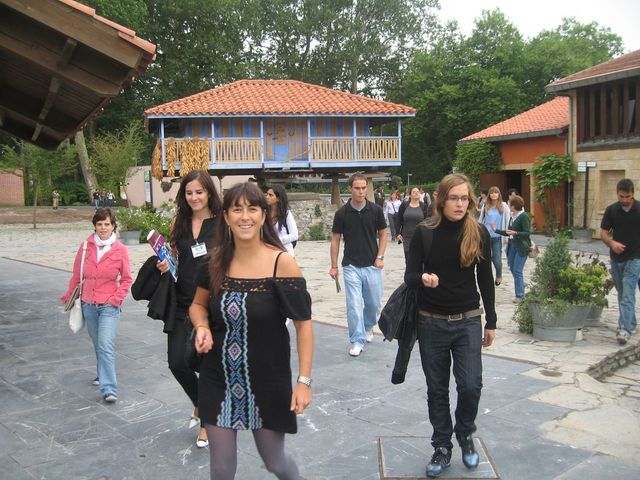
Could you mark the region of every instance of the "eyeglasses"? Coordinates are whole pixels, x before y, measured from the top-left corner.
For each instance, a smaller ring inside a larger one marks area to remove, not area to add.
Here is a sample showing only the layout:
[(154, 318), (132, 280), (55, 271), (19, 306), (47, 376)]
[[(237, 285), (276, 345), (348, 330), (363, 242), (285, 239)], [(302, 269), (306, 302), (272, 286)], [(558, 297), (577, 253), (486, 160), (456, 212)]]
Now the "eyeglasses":
[(449, 201), (455, 203), (459, 202), (465, 203), (469, 202), (470, 198), (469, 196), (447, 195), (447, 201)]

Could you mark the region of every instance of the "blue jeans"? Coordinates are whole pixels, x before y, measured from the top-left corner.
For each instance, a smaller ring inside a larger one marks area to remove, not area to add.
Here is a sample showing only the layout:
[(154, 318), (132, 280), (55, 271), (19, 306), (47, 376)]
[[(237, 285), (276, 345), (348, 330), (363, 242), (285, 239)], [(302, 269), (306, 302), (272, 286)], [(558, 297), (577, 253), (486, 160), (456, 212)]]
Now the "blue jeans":
[(619, 308), (619, 321), (618, 325), (620, 329), (624, 329), (628, 332), (632, 331), (636, 328), (637, 324), (635, 312), (636, 292), (640, 275), (640, 258), (635, 258), (622, 262), (617, 262), (611, 259), (611, 267), (612, 275), (617, 292)]
[[(426, 377), (429, 420), (433, 427), (432, 446), (453, 448), (451, 438), (454, 431), (457, 437), (469, 435), (476, 431), (475, 423), (482, 387), (482, 329), (480, 316), (454, 321), (433, 318), (420, 313), (418, 317), (417, 333), (423, 371)], [(451, 363), (453, 357), (453, 373), (456, 381), (457, 399), (455, 414), (456, 424), (452, 426), (449, 397), (449, 390)]]
[(523, 271), (528, 256), (521, 256), (518, 252), (516, 248), (511, 245), (509, 245), (507, 249), (507, 255), (508, 265), (514, 279), (515, 296), (520, 299), (524, 296), (525, 287)]
[(366, 332), (371, 331), (377, 323), (381, 306), (384, 284), (383, 286), (382, 270), (374, 266), (366, 267), (357, 267), (348, 265), (343, 268), (349, 337), (352, 345), (364, 346), (366, 339)]
[(502, 237), (491, 237), (492, 262), (495, 268), (496, 272), (496, 278), (502, 278)]
[(99, 379), (100, 390), (103, 395), (117, 395), (118, 391), (117, 384), (115, 361), (115, 347), (117, 331), (120, 315), (120, 308), (104, 304), (89, 304), (82, 302), (83, 313), (89, 335), (93, 343), (97, 362), (97, 375)]

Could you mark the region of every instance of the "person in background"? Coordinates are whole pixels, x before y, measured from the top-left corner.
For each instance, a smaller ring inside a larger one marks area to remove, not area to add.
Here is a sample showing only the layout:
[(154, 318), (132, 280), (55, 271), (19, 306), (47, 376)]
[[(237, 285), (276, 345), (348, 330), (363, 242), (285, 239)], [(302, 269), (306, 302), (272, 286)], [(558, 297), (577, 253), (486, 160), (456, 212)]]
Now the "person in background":
[[(197, 448), (205, 448), (208, 444), (207, 435), (203, 424), (199, 417), (198, 398), (198, 377), (190, 367), (185, 354), (186, 344), (191, 328), (188, 312), (196, 290), (196, 283), (198, 272), (203, 265), (207, 266), (208, 252), (212, 247), (215, 237), (216, 227), (221, 211), (221, 202), (209, 172), (197, 170), (189, 173), (182, 180), (176, 198), (176, 215), (172, 222), (170, 244), (178, 258), (178, 278), (175, 285), (177, 298), (175, 320), (172, 326), (166, 326), (168, 365), (173, 375), (189, 398), (194, 406), (191, 425), (201, 424), (196, 443)], [(169, 270), (168, 260), (158, 261), (155, 266), (165, 275)]]
[(428, 216), (428, 208), (426, 204), (420, 200), (420, 190), (416, 187), (411, 189), (409, 202), (402, 203), (399, 209), (397, 216), (396, 237), (399, 242), (403, 243), (404, 251), (406, 261), (413, 234), (418, 225)]
[(113, 207), (115, 206), (115, 196), (114, 194), (110, 189), (107, 194), (107, 200), (108, 206)]
[(279, 237), (282, 244), (290, 255), (294, 256), (294, 248), (299, 237), (299, 234), (295, 220), (289, 206), (286, 190), (282, 185), (277, 184), (268, 189), (265, 195), (269, 211), (269, 219)]
[[(219, 225), (209, 267), (201, 270), (195, 295), (189, 313), (196, 333), (195, 346), (197, 351), (204, 354), (201, 366), (199, 398), (200, 412), (212, 445), (210, 452), (210, 477), (216, 480), (234, 479), (237, 466), (237, 430), (251, 430), (259, 453), (267, 470), (280, 479), (299, 479), (298, 466), (285, 451), (285, 433), (297, 433), (296, 414), (302, 414), (311, 402), (311, 376), (313, 352), (313, 334), (311, 318), (311, 300), (305, 281), (293, 257), (287, 254), (270, 223), (265, 196), (255, 184), (247, 182), (235, 185), (225, 193), (222, 207), (224, 220)], [(286, 323), (287, 316), (293, 320), (296, 333), (299, 375), (293, 389), (290, 361), (290, 338)]]
[(530, 220), (528, 215), (524, 211), (524, 201), (521, 196), (515, 195), (509, 200), (510, 214), (510, 219), (506, 230), (495, 228), (495, 233), (509, 237), (507, 248), (507, 257), (509, 267), (514, 279), (515, 296), (512, 303), (520, 303), (524, 296), (525, 290), (524, 273), (524, 266), (527, 260), (530, 246), (531, 248), (530, 231)]
[(478, 212), (482, 212), (483, 209), (488, 195), (488, 191), (485, 187), (480, 190), (480, 199), (478, 205)]
[(87, 246), (83, 269), (83, 280), (80, 275), (83, 252), (83, 245), (80, 246), (75, 258), (72, 275), (66, 292), (60, 299), (64, 305), (77, 285), (82, 281), (82, 310), (88, 333), (93, 343), (97, 362), (97, 377), (92, 383), (99, 386), (103, 399), (107, 403), (116, 403), (118, 396), (115, 355), (116, 338), (122, 304), (132, 283), (129, 255), (126, 247), (116, 239), (117, 226), (115, 213), (109, 208), (98, 208), (93, 217), (94, 232), (86, 240)]
[(636, 330), (637, 322), (635, 311), (636, 299), (636, 284), (640, 289), (640, 202), (634, 199), (634, 185), (631, 179), (625, 178), (618, 182), (616, 188), (618, 201), (608, 206), (601, 221), (601, 239), (610, 249), (611, 270), (618, 297), (619, 310), (618, 327), (616, 338), (620, 345), (626, 344), (630, 337)]
[(399, 197), (399, 192), (395, 190), (390, 196), (389, 200), (385, 204), (385, 213), (390, 230), (391, 235), (391, 239), (393, 242), (396, 238), (396, 231), (397, 215), (402, 203)]
[(93, 203), (95, 208), (98, 209), (100, 206), (100, 194), (98, 191), (94, 191), (92, 195)]
[(52, 193), (52, 208), (55, 210), (57, 210), (59, 206), (60, 199), (60, 195), (57, 189), (54, 189)]
[(506, 230), (508, 226), (510, 217), (510, 210), (508, 206), (502, 199), (500, 191), (497, 186), (493, 186), (488, 189), (484, 204), (480, 212), (478, 221), (486, 227), (491, 237), (491, 241), (492, 261), (496, 271), (495, 281), (495, 285), (498, 286), (502, 283), (502, 248), (504, 241), (503, 236), (495, 231), (497, 229), (502, 230)]
[(384, 287), (382, 271), (384, 267), (384, 255), (387, 243), (387, 227), (382, 208), (366, 199), (368, 179), (360, 173), (355, 173), (347, 180), (351, 196), (350, 200), (335, 212), (332, 228), (330, 255), (331, 266), (329, 274), (334, 280), (338, 278), (338, 261), (341, 239), (344, 238), (345, 247), (342, 261), (349, 337), (350, 344), (349, 355), (356, 358), (362, 353), (365, 343), (373, 340), (373, 328), (377, 324)]
[[(451, 438), (454, 433), (462, 452), (462, 461), (467, 468), (475, 469), (480, 461), (472, 435), (476, 430), (475, 422), (482, 388), (482, 348), (493, 344), (496, 326), (495, 295), (490, 259), (491, 253), (490, 237), (486, 229), (475, 220), (476, 201), (469, 179), (461, 174), (450, 174), (443, 178), (439, 185), (432, 218), (419, 225), (412, 239), (404, 279), (406, 285), (418, 287), (418, 307), (417, 334), (423, 371), (426, 377), (429, 420), (433, 426), (432, 443), (434, 451), (425, 471), (429, 478), (439, 477), (450, 464), (453, 446)], [(449, 386), (452, 359), (457, 395), (454, 426), (451, 420)], [(480, 296), (486, 316), (484, 332), (481, 323)]]
[(422, 199), (425, 204), (429, 207), (431, 206), (432, 200), (430, 195), (427, 189), (423, 189), (424, 194)]
[(381, 207), (382, 208), (384, 208), (385, 199), (384, 186), (380, 185), (376, 188), (374, 196), (375, 203)]

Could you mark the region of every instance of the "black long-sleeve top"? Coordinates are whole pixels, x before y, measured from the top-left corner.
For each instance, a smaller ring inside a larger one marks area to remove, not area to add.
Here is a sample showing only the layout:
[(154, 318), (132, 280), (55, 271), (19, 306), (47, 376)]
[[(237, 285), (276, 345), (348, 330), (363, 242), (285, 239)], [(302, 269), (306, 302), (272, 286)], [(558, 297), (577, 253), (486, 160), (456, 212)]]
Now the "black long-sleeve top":
[[(429, 234), (426, 226), (419, 226), (412, 239), (407, 260), (404, 282), (408, 285), (418, 286), (418, 305), (419, 309), (438, 314), (453, 315), (479, 308), (481, 294), (486, 318), (486, 329), (496, 329), (496, 321), (494, 280), (491, 265), (491, 245), (489, 233), (484, 226), (479, 224), (482, 241), (482, 258), (480, 262), (467, 267), (460, 266), (461, 231), (465, 221), (452, 222), (443, 217), (439, 226), (431, 231), (433, 236), (428, 258), (425, 258), (425, 236)], [(425, 288), (421, 279), (423, 273), (436, 273), (440, 282), (437, 288)], [(480, 292), (479, 296), (476, 285), (476, 279)]]

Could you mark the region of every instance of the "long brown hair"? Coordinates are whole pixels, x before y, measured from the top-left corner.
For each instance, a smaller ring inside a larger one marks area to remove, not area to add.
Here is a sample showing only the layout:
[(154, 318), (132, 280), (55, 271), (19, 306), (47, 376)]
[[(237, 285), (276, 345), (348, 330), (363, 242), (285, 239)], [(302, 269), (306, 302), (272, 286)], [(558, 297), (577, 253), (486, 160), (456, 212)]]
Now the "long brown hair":
[(186, 175), (181, 181), (180, 187), (176, 197), (176, 215), (171, 234), (170, 243), (172, 247), (176, 247), (178, 240), (182, 238), (192, 238), (192, 220), (193, 212), (186, 199), (186, 186), (191, 182), (197, 180), (208, 193), (208, 207), (213, 219), (219, 216), (221, 208), (221, 201), (210, 174), (206, 171), (200, 170), (195, 170)]
[(444, 177), (439, 184), (432, 216), (425, 220), (427, 228), (435, 229), (442, 221), (444, 205), (447, 200), (448, 192), (453, 188), (462, 184), (466, 184), (468, 189), (469, 201), (461, 235), (462, 236), (460, 252), (460, 264), (464, 267), (468, 267), (482, 259), (482, 239), (478, 222), (470, 212), (475, 212), (477, 208), (477, 199), (473, 191), (470, 181), (464, 174), (458, 173), (453, 173)]
[[(235, 185), (225, 192), (222, 204), (222, 212), (227, 212), (233, 207), (239, 205), (243, 199), (251, 206), (259, 206), (265, 215), (265, 221), (262, 226), (261, 233), (261, 239), (263, 243), (284, 251), (285, 249), (269, 220), (268, 206), (264, 195), (258, 186), (250, 182), (244, 182)], [(226, 222), (220, 220), (217, 225), (217, 232), (212, 250), (211, 259), (209, 263), (209, 270), (211, 282), (210, 288), (214, 295), (218, 294), (227, 273), (235, 252), (235, 244), (232, 233)]]
[[(497, 186), (492, 186), (488, 189), (487, 198), (484, 205), (485, 214), (489, 212), (490, 208), (494, 207), (499, 210), (500, 214), (503, 214), (504, 210), (504, 202), (500, 190)], [(490, 195), (496, 192), (498, 193), (498, 198), (495, 205), (490, 205), (491, 199)]]

